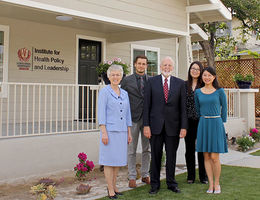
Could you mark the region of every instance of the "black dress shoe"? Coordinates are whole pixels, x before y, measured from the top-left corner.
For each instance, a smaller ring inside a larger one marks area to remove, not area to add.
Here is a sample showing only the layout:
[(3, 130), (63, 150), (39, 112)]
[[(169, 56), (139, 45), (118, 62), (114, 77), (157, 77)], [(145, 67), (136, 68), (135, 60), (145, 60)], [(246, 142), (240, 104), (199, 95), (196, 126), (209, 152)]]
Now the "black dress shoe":
[(168, 187), (168, 189), (176, 193), (181, 193), (181, 190), (177, 187)]
[(123, 195), (123, 193), (119, 192), (115, 192), (116, 195)]
[(187, 180), (188, 185), (189, 184), (192, 184), (196, 181), (192, 180)]
[(208, 184), (208, 181), (206, 180), (201, 180), (199, 181), (203, 184)]
[(149, 192), (149, 194), (154, 194), (158, 193), (159, 189), (157, 188), (151, 188)]
[(118, 197), (117, 198), (116, 194), (113, 196), (109, 196), (108, 194), (108, 198), (111, 199), (117, 199)]

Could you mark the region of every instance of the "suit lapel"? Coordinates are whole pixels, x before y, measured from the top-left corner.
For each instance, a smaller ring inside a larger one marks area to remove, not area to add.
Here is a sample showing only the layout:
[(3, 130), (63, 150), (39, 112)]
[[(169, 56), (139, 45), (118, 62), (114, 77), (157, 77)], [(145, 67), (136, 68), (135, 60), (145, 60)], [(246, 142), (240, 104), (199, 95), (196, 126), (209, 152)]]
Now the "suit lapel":
[(174, 78), (172, 75), (170, 78), (170, 89), (168, 95), (168, 101), (166, 102), (169, 102), (173, 96), (174, 94), (174, 85), (175, 83)]
[(161, 97), (162, 97), (164, 102), (165, 102), (164, 91), (162, 80), (162, 75), (158, 75), (157, 78), (158, 76), (157, 80), (157, 84), (155, 85), (158, 85), (160, 88), (161, 93)]

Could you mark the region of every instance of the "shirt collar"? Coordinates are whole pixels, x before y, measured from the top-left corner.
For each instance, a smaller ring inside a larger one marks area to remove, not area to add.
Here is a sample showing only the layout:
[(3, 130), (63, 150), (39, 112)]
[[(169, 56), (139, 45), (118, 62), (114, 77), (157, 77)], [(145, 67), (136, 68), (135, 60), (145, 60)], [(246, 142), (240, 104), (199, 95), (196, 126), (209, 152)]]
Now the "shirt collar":
[(116, 99), (121, 98), (122, 100), (126, 98), (126, 93), (120, 88), (119, 87), (120, 91), (120, 96), (117, 95), (113, 89), (112, 90), (110, 83), (107, 87), (108, 90), (112, 96), (116, 98)]
[[(165, 77), (161, 74), (163, 82), (164, 84), (165, 78)], [(170, 78), (172, 76), (168, 76), (167, 79), (168, 84), (170, 80)]]
[(137, 78), (139, 78), (143, 77), (144, 79), (145, 75), (144, 73), (144, 75), (140, 75), (135, 72), (134, 73)]

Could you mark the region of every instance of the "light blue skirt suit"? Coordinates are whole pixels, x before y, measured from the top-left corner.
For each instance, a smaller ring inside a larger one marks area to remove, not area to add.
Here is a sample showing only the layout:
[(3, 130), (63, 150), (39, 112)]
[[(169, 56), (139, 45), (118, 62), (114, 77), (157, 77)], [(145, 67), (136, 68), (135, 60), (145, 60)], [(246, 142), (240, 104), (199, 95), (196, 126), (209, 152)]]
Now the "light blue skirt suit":
[(104, 145), (102, 142), (102, 134), (100, 131), (100, 140), (99, 163), (100, 165), (109, 166), (127, 166), (127, 155), (128, 137), (128, 133), (127, 131), (129, 126), (132, 126), (130, 107), (128, 93), (124, 90), (120, 88), (120, 96), (117, 95), (113, 90), (110, 85), (108, 85), (101, 89), (99, 93), (98, 104), (98, 117), (99, 125), (105, 125), (108, 135), (108, 144)]

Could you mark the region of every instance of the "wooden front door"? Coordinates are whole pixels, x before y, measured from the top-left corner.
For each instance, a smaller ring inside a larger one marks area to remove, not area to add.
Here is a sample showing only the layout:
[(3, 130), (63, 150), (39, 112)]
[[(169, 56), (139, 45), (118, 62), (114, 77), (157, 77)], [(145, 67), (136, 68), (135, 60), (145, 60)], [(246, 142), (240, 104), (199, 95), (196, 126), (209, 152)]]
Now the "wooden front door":
[[(79, 39), (79, 43), (78, 70), (78, 84), (81, 85), (81, 84), (88, 85), (97, 85), (98, 83), (98, 75), (96, 71), (96, 69), (101, 61), (101, 42), (93, 41), (89, 40)], [(91, 119), (96, 114), (91, 112), (95, 112), (96, 103), (91, 101), (96, 98), (96, 93), (92, 99), (92, 93), (88, 88), (88, 87), (83, 86), (79, 86), (79, 119), (83, 119), (84, 120), (88, 118)]]

